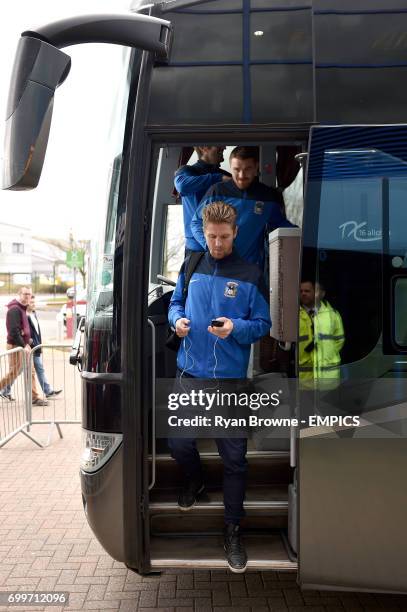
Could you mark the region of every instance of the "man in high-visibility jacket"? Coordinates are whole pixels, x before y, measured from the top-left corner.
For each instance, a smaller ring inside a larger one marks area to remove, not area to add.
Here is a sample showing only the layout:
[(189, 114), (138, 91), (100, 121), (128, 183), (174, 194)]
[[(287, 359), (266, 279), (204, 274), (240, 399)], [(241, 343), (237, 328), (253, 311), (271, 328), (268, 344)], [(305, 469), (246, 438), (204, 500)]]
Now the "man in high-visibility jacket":
[(303, 281), (300, 288), (299, 339), (299, 368), (300, 388), (305, 389), (313, 389), (314, 387), (331, 389), (336, 387), (340, 380), (340, 368), (341, 360), (340, 353), (345, 341), (343, 325), (340, 314), (324, 298), (325, 292), (321, 284), (308, 281)]

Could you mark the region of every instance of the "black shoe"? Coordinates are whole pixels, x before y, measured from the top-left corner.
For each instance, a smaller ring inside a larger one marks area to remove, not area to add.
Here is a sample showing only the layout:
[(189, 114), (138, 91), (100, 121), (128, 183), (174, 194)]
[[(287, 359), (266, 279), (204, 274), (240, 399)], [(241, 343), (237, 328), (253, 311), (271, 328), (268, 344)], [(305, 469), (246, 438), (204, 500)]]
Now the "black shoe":
[(6, 399), (11, 402), (14, 402), (15, 400), (15, 398), (10, 394), (4, 393), (0, 393), (0, 397), (4, 399)]
[(178, 500), (178, 505), (181, 510), (186, 511), (190, 510), (196, 502), (200, 494), (204, 489), (204, 485), (202, 480), (189, 480), (183, 487), (179, 493)]
[(60, 390), (54, 390), (47, 394), (46, 395), (47, 398), (50, 397), (58, 395), (62, 392), (62, 389), (58, 389)]
[(32, 401), (32, 405), (37, 406), (48, 406), (48, 402), (45, 400), (38, 398), (33, 400)]
[(245, 572), (247, 564), (247, 554), (241, 539), (241, 530), (239, 526), (231, 523), (228, 523), (225, 528), (224, 547), (228, 564), (231, 571), (235, 573), (241, 573)]

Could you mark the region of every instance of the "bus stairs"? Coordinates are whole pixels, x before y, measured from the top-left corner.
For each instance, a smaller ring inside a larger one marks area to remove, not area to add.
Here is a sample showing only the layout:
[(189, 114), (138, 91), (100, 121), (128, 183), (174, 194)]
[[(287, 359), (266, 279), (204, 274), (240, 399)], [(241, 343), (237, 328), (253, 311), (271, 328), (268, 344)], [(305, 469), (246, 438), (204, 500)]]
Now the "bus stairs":
[[(149, 494), (151, 567), (155, 569), (183, 567), (206, 568), (227, 568), (223, 547), (223, 505), (222, 482), (223, 465), (213, 442), (200, 440), (198, 444), (204, 473), (205, 489), (194, 506), (187, 512), (180, 510), (177, 504), (178, 490), (182, 483), (182, 476), (174, 460), (166, 453), (156, 455), (156, 484)], [(289, 548), (286, 536), (288, 517), (288, 485), (292, 479), (288, 451), (258, 451), (249, 449), (247, 454), (248, 468), (246, 495), (244, 504), (246, 515), (242, 522), (245, 544), (249, 558), (248, 567), (260, 569), (293, 570), (297, 568), (296, 560)]]

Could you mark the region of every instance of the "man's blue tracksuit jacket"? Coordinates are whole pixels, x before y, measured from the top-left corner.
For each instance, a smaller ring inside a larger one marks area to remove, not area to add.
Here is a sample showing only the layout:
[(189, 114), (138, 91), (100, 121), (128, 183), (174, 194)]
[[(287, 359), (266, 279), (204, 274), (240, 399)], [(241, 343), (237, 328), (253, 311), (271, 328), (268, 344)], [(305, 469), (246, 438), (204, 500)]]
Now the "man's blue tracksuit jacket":
[(228, 173), (220, 169), (219, 166), (209, 164), (199, 159), (195, 164), (183, 166), (176, 172), (174, 182), (175, 187), (182, 199), (184, 224), (184, 233), (186, 242), (185, 247), (190, 250), (199, 251), (204, 250), (206, 245), (203, 248), (200, 243), (196, 241), (192, 234), (191, 225), (192, 218), (197, 209), (202, 198), (210, 187), (222, 180), (222, 175), (228, 175)]
[[(170, 303), (168, 316), (170, 324), (175, 328), (176, 321), (184, 316), (190, 320), (190, 331), (178, 350), (177, 367), (193, 377), (206, 378), (233, 378), (246, 378), (250, 352), (250, 345), (268, 333), (271, 326), (268, 298), (261, 270), (255, 265), (243, 261), (235, 251), (221, 260), (213, 258), (207, 251), (200, 261), (191, 278), (186, 299), (183, 293), (185, 278), (184, 271), (187, 265), (188, 257), (184, 262)], [(233, 330), (226, 339), (219, 339), (216, 345), (216, 361), (213, 347), (217, 338), (206, 329), (212, 320), (219, 317), (227, 317), (233, 321)]]
[(267, 226), (271, 230), (280, 227), (293, 227), (281, 211), (283, 203), (282, 196), (278, 190), (267, 186), (255, 179), (247, 190), (240, 190), (232, 180), (225, 182), (219, 182), (211, 187), (204, 196), (191, 221), (191, 227), (194, 238), (200, 246), (201, 250), (207, 248), (203, 232), (202, 213), (204, 207), (214, 201), (223, 201), (235, 207), (237, 211), (237, 217), (238, 232), (234, 244), (237, 251), (244, 260), (264, 267), (264, 236)]

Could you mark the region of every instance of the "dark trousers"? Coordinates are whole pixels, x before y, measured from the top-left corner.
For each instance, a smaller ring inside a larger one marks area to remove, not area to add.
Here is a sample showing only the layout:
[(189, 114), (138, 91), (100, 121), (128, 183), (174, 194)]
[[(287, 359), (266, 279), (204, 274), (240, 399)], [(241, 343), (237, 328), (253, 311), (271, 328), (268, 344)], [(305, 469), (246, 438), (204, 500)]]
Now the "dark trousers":
[[(220, 438), (215, 440), (220, 455), (224, 463), (223, 484), (223, 490), (225, 513), (225, 522), (237, 524), (244, 515), (243, 503), (245, 494), (247, 467), (246, 453), (247, 449), (247, 438)], [(196, 440), (192, 438), (169, 438), (168, 443), (172, 456), (182, 468), (185, 479), (202, 480), (202, 468), (199, 453), (196, 447)], [(185, 372), (182, 377), (189, 378), (194, 378)], [(179, 378), (181, 371), (177, 369), (177, 378)]]
[[(247, 440), (240, 438), (230, 439), (220, 438), (215, 440), (220, 455), (224, 463), (223, 490), (225, 513), (225, 522), (237, 524), (244, 515), (243, 503), (245, 494), (247, 466), (247, 461), (245, 457), (247, 449)], [(196, 440), (188, 438), (173, 438), (168, 440), (168, 444), (171, 451), (171, 455), (181, 467), (186, 479), (200, 480), (202, 476), (202, 471), (199, 453), (196, 447)]]

